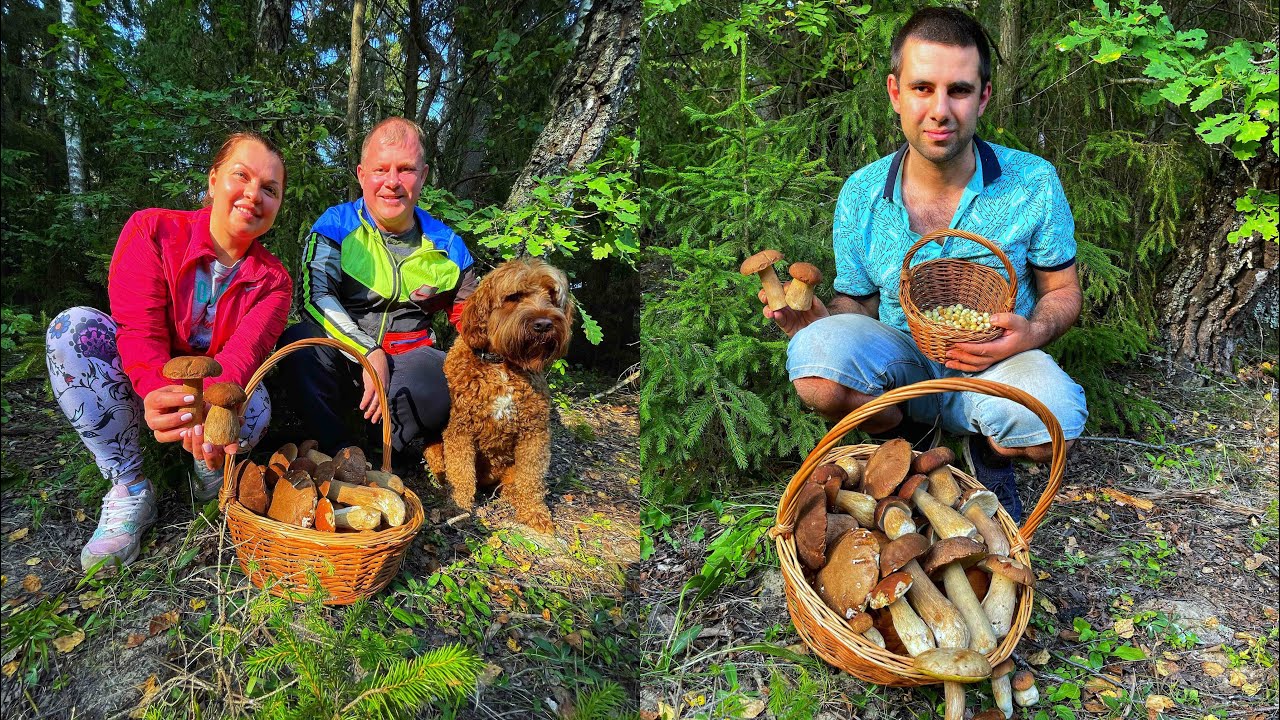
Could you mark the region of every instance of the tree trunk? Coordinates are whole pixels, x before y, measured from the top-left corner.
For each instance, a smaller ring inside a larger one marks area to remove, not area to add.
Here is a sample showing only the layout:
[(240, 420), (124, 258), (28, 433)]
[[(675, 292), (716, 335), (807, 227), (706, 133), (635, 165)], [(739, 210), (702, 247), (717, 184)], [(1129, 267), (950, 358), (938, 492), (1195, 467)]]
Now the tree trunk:
[[(354, 0), (352, 14), (350, 40), (350, 72), (347, 103), (346, 121), (348, 153), (350, 158), (349, 165), (353, 173), (358, 159), (360, 88), (361, 72), (363, 56), (365, 0)], [(359, 195), (359, 185), (351, 185), (349, 192), (349, 200), (355, 200)]]
[[(1234, 204), (1250, 185), (1236, 160), (1227, 159), (1228, 164), (1212, 184), (1213, 188), (1200, 206), (1199, 214), (1185, 227), (1174, 262), (1170, 264), (1162, 284), (1166, 287), (1157, 298), (1175, 365), (1199, 365), (1226, 373), (1232, 372), (1232, 356), (1241, 345), (1262, 347), (1274, 342), (1277, 328), (1277, 263), (1280, 253), (1276, 243), (1263, 240), (1259, 234), (1231, 245), (1226, 236), (1243, 222)], [(1260, 167), (1259, 187), (1275, 188), (1278, 166), (1273, 159)]]
[[(73, 215), (76, 220), (84, 219), (85, 211), (83, 203), (79, 198), (84, 192), (84, 174), (81, 129), (76, 113), (75, 77), (79, 66), (79, 49), (77, 43), (70, 34), (65, 38), (66, 46), (66, 55), (61, 64), (61, 74), (64, 80), (62, 86), (66, 94), (67, 101), (64, 108), (63, 118), (68, 174), (69, 193), (76, 198), (73, 207)], [(76, 26), (72, 0), (61, 0), (61, 23), (74, 30)]]
[(422, 6), (418, 0), (408, 0), (408, 13), (407, 32), (403, 39), (405, 57), (404, 72), (404, 102), (401, 115), (406, 118), (414, 118), (417, 112), (418, 96), (418, 87), (421, 58), (420, 45), (423, 41), (421, 25)]
[(575, 49), (573, 57), (557, 78), (552, 91), (552, 105), (546, 125), (536, 141), (530, 157), (514, 185), (506, 203), (506, 209), (513, 209), (526, 203), (536, 177), (556, 174), (578, 169), (590, 163), (598, 156), (617, 119), (639, 59), (640, 3), (633, 0), (596, 0), (587, 18), (582, 40)]
[(292, 0), (259, 0), (257, 24), (257, 41), (258, 53), (264, 61), (268, 57), (282, 53), (288, 44), (290, 35), (292, 8)]
[(1022, 0), (1001, 0), (1000, 11), (998, 53), (1001, 60), (998, 70), (994, 91), (995, 95), (995, 106), (1000, 127), (1010, 127), (1012, 123), (1016, 70), (1020, 66), (1018, 57), (1021, 40), (1021, 8)]
[(480, 182), (486, 175), (483, 170), (488, 148), (487, 144), (490, 119), (492, 115), (492, 104), (487, 96), (482, 96), (476, 99), (462, 153), (462, 157), (458, 172), (458, 180), (454, 186), (454, 192), (461, 199), (471, 199)]

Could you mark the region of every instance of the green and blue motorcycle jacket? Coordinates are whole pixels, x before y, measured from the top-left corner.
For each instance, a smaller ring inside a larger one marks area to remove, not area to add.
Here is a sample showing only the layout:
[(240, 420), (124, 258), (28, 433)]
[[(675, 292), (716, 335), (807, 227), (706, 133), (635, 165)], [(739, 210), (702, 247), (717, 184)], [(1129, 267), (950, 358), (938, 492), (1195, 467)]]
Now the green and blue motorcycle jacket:
[(327, 334), (363, 356), (380, 346), (391, 355), (436, 343), (430, 320), (435, 312), (447, 312), (451, 323), (457, 324), (466, 301), (478, 284), (473, 257), (459, 235), (419, 207), (415, 211), (422, 244), (405, 258), (389, 250), (361, 199), (329, 208), (313, 225), (304, 251), (302, 278), (298, 284), (299, 304), (305, 315), (325, 330)]

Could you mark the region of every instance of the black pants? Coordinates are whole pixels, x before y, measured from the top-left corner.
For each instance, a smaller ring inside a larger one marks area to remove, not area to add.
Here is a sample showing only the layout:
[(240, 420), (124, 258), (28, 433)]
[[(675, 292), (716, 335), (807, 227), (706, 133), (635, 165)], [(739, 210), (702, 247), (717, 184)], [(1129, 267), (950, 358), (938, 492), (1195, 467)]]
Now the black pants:
[[(356, 410), (363, 392), (363, 367), (333, 348), (318, 347), (300, 350), (282, 358), (277, 376), (304, 425), (305, 437), (316, 439), (322, 452), (332, 455), (343, 447), (365, 444), (353, 436), (343, 418)], [(396, 355), (388, 354), (389, 380), (386, 388), (391, 425), (393, 453), (401, 456), (405, 450), (439, 438), (448, 420), (450, 400), (443, 368), (445, 353), (433, 347), (424, 347)], [(304, 338), (326, 337), (325, 331), (312, 322), (304, 321), (286, 329), (278, 343), (280, 347)]]

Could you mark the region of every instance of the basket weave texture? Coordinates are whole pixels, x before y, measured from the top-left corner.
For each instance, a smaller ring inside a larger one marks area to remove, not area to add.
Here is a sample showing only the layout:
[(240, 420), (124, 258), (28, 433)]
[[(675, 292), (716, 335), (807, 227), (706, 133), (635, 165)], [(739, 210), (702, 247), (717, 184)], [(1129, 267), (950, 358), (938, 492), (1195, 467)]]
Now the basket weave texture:
[[(956, 229), (943, 229), (925, 235), (912, 245), (904, 257), (900, 277), (899, 300), (912, 335), (918, 347), (929, 357), (938, 362), (945, 362), (947, 352), (954, 343), (990, 341), (998, 337), (1003, 330), (994, 327), (983, 331), (963, 330), (930, 320), (923, 315), (925, 311), (958, 303), (975, 310), (992, 313), (1012, 311), (1016, 294), (1016, 275), (1010, 261), (997, 244), (979, 235)], [(947, 237), (955, 237), (976, 242), (991, 250), (1004, 265), (1008, 276), (1008, 281), (995, 269), (975, 262), (953, 258), (936, 258), (911, 267), (910, 263), (916, 252), (930, 242), (941, 241)]]
[[(950, 378), (921, 382), (887, 392), (854, 411), (837, 423), (810, 453), (784, 491), (779, 503), (775, 527), (771, 531), (780, 561), (789, 613), (803, 641), (827, 662), (863, 680), (886, 686), (911, 687), (942, 682), (914, 670), (913, 658), (896, 654), (876, 645), (853, 630), (837, 613), (827, 606), (805, 579), (797, 554), (793, 531), (799, 507), (799, 490), (818, 466), (843, 457), (868, 458), (878, 447), (874, 445), (835, 446), (850, 431), (879, 411), (910, 399), (948, 391), (970, 391), (1008, 399), (1026, 406), (1044, 422), (1051, 436), (1052, 450), (1049, 479), (1045, 489), (1021, 529), (1001, 507), (996, 518), (1008, 536), (1011, 556), (1030, 568), (1029, 539), (1045, 516), (1062, 481), (1066, 452), (1065, 440), (1057, 420), (1041, 402), (1015, 387), (975, 378)], [(1030, 621), (1034, 595), (1032, 588), (1020, 587), (1011, 630), (987, 657), (993, 666), (1010, 657)], [(964, 489), (983, 487), (971, 476), (952, 467), (956, 482)]]
[[(398, 572), (402, 560), (424, 519), (424, 511), (420, 499), (409, 489), (405, 489), (406, 519), (402, 525), (384, 530), (347, 533), (333, 533), (293, 526), (256, 514), (238, 502), (236, 480), (247, 459), (236, 462), (236, 456), (228, 456), (224, 468), (224, 480), (219, 499), (241, 567), (254, 585), (267, 589), (273, 594), (292, 599), (300, 599), (311, 592), (310, 573), (314, 573), (320, 585), (327, 593), (325, 605), (346, 605), (375, 594), (391, 582)], [(267, 372), (286, 355), (308, 347), (325, 346), (343, 349), (341, 344), (329, 338), (311, 338), (298, 341), (282, 348), (269, 357), (251, 378), (246, 388), (246, 395), (251, 395)], [(386, 396), (375, 371), (362, 356), (356, 355), (373, 380), (382, 414), (383, 471), (390, 471), (391, 449), (391, 429)]]

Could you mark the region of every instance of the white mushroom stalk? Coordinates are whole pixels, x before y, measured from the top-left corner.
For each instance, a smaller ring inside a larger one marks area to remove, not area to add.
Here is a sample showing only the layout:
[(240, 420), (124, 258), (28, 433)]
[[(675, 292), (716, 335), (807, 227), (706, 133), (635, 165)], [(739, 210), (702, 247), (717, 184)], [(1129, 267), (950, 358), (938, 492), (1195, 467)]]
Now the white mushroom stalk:
[(933, 637), (929, 628), (912, 609), (905, 597), (912, 583), (910, 573), (899, 571), (886, 576), (873, 590), (869, 600), (869, 606), (874, 609), (888, 607), (893, 621), (894, 628), (907, 652), (913, 657), (935, 648)]
[(928, 519), (931, 527), (940, 538), (963, 537), (973, 538), (978, 532), (975, 526), (952, 508), (938, 500), (928, 493), (929, 481), (928, 477), (923, 475), (913, 475), (903, 486), (900, 492), (901, 497), (910, 498)]
[(915, 659), (914, 666), (921, 673), (943, 681), (945, 698), (945, 720), (964, 720), (965, 698), (964, 683), (978, 682), (990, 676), (992, 669), (985, 657), (975, 652), (962, 649), (948, 649), (940, 648), (922, 654)]
[(985, 546), (968, 538), (947, 538), (935, 544), (926, 562), (926, 571), (932, 574), (941, 573), (947, 596), (955, 606), (963, 618), (970, 634), (968, 646), (971, 650), (985, 655), (995, 649), (997, 641), (991, 625), (964, 572), (964, 562), (972, 563), (985, 554)]

